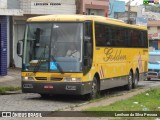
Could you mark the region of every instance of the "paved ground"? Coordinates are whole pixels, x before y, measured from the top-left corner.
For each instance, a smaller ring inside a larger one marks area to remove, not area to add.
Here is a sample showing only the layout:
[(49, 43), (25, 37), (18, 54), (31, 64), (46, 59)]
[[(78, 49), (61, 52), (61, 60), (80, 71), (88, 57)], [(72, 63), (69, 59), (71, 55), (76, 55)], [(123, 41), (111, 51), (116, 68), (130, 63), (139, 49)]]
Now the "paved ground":
[[(126, 99), (143, 92), (151, 88), (160, 87), (160, 82), (158, 81), (141, 81), (137, 89), (134, 89), (130, 91), (127, 91), (120, 88), (109, 90), (110, 93), (106, 93), (108, 96), (103, 99), (102, 99), (97, 102), (88, 103), (87, 101), (79, 101), (81, 100), (62, 96), (56, 96), (60, 98), (52, 98), (44, 99), (40, 98), (37, 94), (28, 94), (6, 95), (0, 98), (1, 103), (0, 104), (1, 108), (0, 109), (5, 110), (5, 109), (14, 110), (18, 111), (23, 109), (24, 111), (26, 110), (30, 110), (30, 109), (38, 111), (42, 110), (46, 111), (53, 110), (53, 111), (59, 108), (65, 111), (78, 111), (83, 110), (89, 107), (94, 107), (98, 106), (107, 105), (114, 103), (114, 102)], [(47, 118), (25, 118), (25, 120), (43, 120), (41, 119), (50, 120), (83, 120), (109, 120), (113, 118), (102, 117), (104, 118), (83, 117), (49, 117)], [(135, 120), (145, 120), (145, 118), (135, 118)], [(16, 118), (13, 120), (20, 120), (23, 118)], [(72, 105), (75, 107), (66, 107), (70, 105)], [(160, 120), (160, 118), (157, 118), (153, 120)], [(101, 93), (104, 95), (105, 97), (105, 93)], [(54, 114), (50, 114), (52, 115), (54, 116)]]
[[(20, 92), (17, 92), (22, 94), (14, 94), (4, 95), (0, 95), (0, 111), (54, 111), (58, 109), (64, 108), (70, 106), (82, 103), (83, 102), (85, 102), (82, 100), (77, 99), (79, 98), (75, 98), (73, 97), (69, 98), (65, 96), (55, 96), (51, 98), (45, 99), (41, 98), (39, 94), (24, 94)], [(16, 86), (20, 87), (21, 85), (21, 70), (19, 69), (9, 69), (8, 71), (8, 75), (6, 76), (0, 76), (0, 85), (1, 87), (12, 86)]]
[(19, 69), (9, 69), (8, 71), (8, 75), (6, 76), (0, 76), (0, 86), (2, 87), (11, 86), (20, 87), (21, 85), (21, 70)]
[(10, 95), (1, 95), (0, 98), (0, 111), (54, 111), (63, 108), (73, 105), (79, 104), (84, 102), (84, 101), (77, 99), (72, 98), (68, 98), (64, 96), (57, 96), (54, 98), (55, 97), (45, 99), (41, 98), (39, 94), (14, 94)]
[[(142, 81), (141, 83), (140, 81), (138, 88), (128, 92), (123, 89), (119, 88), (114, 89), (107, 91), (109, 90), (102, 92), (103, 97), (104, 96), (108, 96), (106, 98), (99, 101), (98, 102), (88, 103), (88, 101), (86, 101), (77, 97), (69, 96), (55, 96), (50, 98), (44, 99), (41, 98), (40, 95), (36, 94), (22, 94), (0, 95), (0, 110), (3, 111), (54, 111), (60, 109), (64, 110), (65, 111), (76, 111), (83, 110), (89, 107), (94, 106), (107, 105), (117, 101), (126, 99), (142, 92), (152, 87), (159, 87), (160, 85), (160, 81)], [(9, 76), (1, 77), (0, 78), (0, 86), (20, 86), (21, 82), (20, 77), (20, 70), (10, 69), (8, 75)], [(88, 120), (94, 119), (92, 118), (79, 118), (81, 117), (75, 118), (76, 117), (68, 118), (63, 118), (49, 117), (51, 118), (46, 118), (44, 119), (51, 120), (75, 120), (79, 120), (83, 119)], [(102, 119), (106, 120), (109, 118), (94, 118), (95, 119), (102, 120)], [(21, 120), (21, 118), (17, 118), (14, 120)], [(37, 118), (37, 120), (42, 120), (39, 118)], [(32, 118), (28, 118), (29, 120)], [(34, 117), (33, 120), (35, 120)], [(9, 118), (12, 119), (14, 118)]]

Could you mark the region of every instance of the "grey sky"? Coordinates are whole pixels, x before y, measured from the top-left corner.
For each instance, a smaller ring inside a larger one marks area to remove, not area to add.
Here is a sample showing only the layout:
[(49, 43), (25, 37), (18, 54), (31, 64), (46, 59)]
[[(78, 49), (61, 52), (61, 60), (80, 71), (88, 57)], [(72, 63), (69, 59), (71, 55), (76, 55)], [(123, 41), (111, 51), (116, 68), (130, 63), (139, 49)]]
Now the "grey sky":
[[(131, 4), (132, 5), (136, 5), (137, 4), (138, 5), (143, 4), (143, 0), (135, 0), (131, 0), (132, 1)], [(119, 0), (122, 1), (128, 2), (129, 0)]]

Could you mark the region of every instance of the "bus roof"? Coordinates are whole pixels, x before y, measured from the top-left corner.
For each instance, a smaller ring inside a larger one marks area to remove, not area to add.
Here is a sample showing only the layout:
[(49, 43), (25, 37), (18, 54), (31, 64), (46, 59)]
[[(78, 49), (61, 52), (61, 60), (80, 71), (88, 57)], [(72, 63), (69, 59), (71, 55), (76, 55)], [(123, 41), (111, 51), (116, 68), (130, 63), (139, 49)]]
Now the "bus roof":
[(92, 20), (98, 22), (108, 23), (110, 24), (122, 26), (134, 28), (147, 30), (147, 27), (138, 25), (133, 25), (124, 23), (122, 20), (114, 19), (101, 16), (89, 15), (44, 15), (46, 16), (41, 16), (33, 17), (28, 19), (27, 22), (50, 22), (57, 21), (55, 22), (70, 21), (83, 21)]

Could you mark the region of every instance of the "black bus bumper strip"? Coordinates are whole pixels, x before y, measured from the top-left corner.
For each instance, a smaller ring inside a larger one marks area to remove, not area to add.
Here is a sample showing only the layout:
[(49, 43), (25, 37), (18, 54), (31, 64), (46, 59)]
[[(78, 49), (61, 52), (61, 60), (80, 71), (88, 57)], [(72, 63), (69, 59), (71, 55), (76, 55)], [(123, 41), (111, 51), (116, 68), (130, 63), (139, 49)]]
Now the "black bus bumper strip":
[(42, 82), (26, 81), (22, 81), (22, 92), (25, 93), (32, 93), (49, 94), (56, 94), (73, 95), (83, 95), (91, 92), (91, 82), (62, 82), (64, 83), (60, 82)]

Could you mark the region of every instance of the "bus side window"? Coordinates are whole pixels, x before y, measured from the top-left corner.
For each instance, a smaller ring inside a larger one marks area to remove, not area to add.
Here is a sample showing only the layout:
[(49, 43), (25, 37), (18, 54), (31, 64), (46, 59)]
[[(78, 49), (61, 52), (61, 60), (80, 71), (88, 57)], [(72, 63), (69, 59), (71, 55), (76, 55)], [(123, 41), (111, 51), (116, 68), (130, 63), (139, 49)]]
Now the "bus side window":
[(105, 29), (105, 46), (110, 46), (111, 45), (110, 36), (110, 27), (106, 26)]
[(143, 47), (147, 48), (148, 46), (148, 40), (147, 35), (148, 35), (146, 31), (143, 31)]
[(134, 47), (138, 47), (138, 44), (139, 40), (137, 40), (141, 38), (138, 38), (138, 33), (139, 35), (138, 31), (134, 30), (131, 35), (131, 45)]
[(124, 44), (125, 34), (123, 29), (121, 29), (117, 30), (117, 32), (116, 37), (117, 35), (116, 44), (118, 46), (122, 46), (120, 47), (124, 46)]
[(129, 33), (130, 33), (129, 29), (126, 28), (125, 31), (125, 43), (126, 47), (129, 47), (130, 45)]
[(95, 25), (95, 34), (96, 42), (96, 46), (106, 46), (111, 45), (110, 42), (110, 36), (109, 38), (110, 32), (109, 31), (110, 27), (107, 26), (109, 25), (97, 23)]
[(148, 34), (146, 30), (144, 33), (145, 43), (145, 47), (148, 47)]
[(133, 47), (134, 45), (134, 39), (133, 41), (134, 37), (133, 39), (134, 33), (133, 32), (135, 31), (132, 30), (131, 29), (129, 34), (131, 35), (129, 36), (130, 42), (129, 43), (130, 47)]
[(95, 37), (96, 35), (96, 45), (99, 46), (103, 46), (104, 39), (103, 28), (102, 24), (96, 24), (95, 29), (96, 27)]
[(122, 38), (121, 34), (120, 29), (116, 27), (112, 27), (111, 32), (112, 36), (111, 37), (112, 41), (112, 45), (115, 46), (120, 46), (120, 43)]
[(111, 35), (110, 40), (112, 42), (112, 46), (116, 45), (115, 44), (115, 38), (116, 40), (115, 36), (116, 38), (115, 34), (115, 30), (114, 27), (111, 27), (111, 33), (110, 31)]

